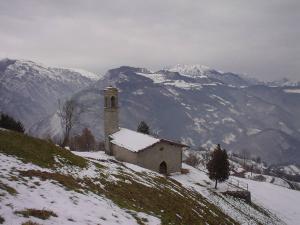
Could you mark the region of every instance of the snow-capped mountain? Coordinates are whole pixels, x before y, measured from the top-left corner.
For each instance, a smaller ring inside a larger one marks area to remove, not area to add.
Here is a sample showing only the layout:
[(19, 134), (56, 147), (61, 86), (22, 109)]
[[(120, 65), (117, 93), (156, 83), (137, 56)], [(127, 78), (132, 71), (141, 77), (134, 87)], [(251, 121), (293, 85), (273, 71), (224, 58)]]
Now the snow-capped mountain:
[(50, 67), (30, 61), (20, 60), (5, 59), (0, 61), (0, 112), (7, 113), (22, 121), (27, 129), (33, 124), (46, 116), (51, 114), (57, 110), (58, 99), (63, 99), (68, 97), (91, 84), (102, 77), (82, 70), (58, 68)]
[[(300, 94), (296, 92), (287, 92), (285, 87), (271, 87), (264, 84), (255, 85), (237, 74), (216, 72), (211, 71), (208, 75), (197, 76), (195, 75), (181, 74), (182, 70), (175, 71), (165, 70), (153, 72), (147, 69), (124, 66), (119, 68), (109, 70), (103, 79), (98, 81), (72, 96), (84, 109), (80, 119), (81, 123), (74, 131), (79, 133), (83, 127), (89, 127), (98, 139), (103, 139), (102, 122), (103, 100), (102, 91), (105, 86), (110, 85), (118, 87), (120, 91), (120, 116), (121, 126), (135, 129), (140, 120), (145, 120), (150, 126), (153, 132), (169, 139), (180, 140), (194, 147), (209, 147), (219, 143), (228, 150), (240, 152), (245, 150), (254, 156), (259, 156), (265, 161), (272, 163), (279, 163), (300, 162), (300, 122), (297, 118), (300, 113)], [(32, 129), (32, 133), (41, 135), (49, 131), (50, 118), (35, 125)]]
[(179, 73), (182, 75), (190, 77), (197, 79), (206, 79), (204, 78), (212, 79), (216, 79), (221, 82), (228, 85), (240, 87), (259, 84), (263, 83), (253, 78), (250, 78), (246, 76), (228, 72), (223, 72), (218, 70), (212, 69), (207, 66), (197, 64), (195, 65), (184, 65), (178, 64), (174, 66), (166, 69), (166, 70)]

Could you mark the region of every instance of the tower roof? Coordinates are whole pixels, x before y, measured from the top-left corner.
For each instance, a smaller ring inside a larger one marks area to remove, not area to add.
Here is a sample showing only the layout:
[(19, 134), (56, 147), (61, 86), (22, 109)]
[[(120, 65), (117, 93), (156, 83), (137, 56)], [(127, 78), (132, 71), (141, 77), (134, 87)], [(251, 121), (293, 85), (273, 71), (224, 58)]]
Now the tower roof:
[(104, 91), (117, 91), (119, 90), (115, 87), (109, 86), (105, 88), (104, 87)]

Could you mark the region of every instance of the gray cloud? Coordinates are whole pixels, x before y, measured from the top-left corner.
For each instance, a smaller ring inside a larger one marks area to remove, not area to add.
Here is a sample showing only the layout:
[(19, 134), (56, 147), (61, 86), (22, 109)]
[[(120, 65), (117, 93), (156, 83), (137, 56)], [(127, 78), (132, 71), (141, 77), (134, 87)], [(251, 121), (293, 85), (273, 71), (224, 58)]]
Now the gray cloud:
[(96, 72), (103, 72), (109, 68), (121, 65), (129, 65), (147, 67), (155, 69), (179, 63), (191, 64), (195, 63), (204, 64), (217, 69), (245, 73), (266, 80), (288, 77), (300, 80), (300, 29), (298, 24), (300, 20), (300, 0), (261, 0), (243, 1), (239, 0), (217, 1), (187, 0), (152, 1), (128, 0), (101, 1), (93, 0), (59, 0), (55, 1), (39, 0), (9, 0), (0, 0), (0, 57), (22, 58), (35, 60), (53, 65), (82, 68)]

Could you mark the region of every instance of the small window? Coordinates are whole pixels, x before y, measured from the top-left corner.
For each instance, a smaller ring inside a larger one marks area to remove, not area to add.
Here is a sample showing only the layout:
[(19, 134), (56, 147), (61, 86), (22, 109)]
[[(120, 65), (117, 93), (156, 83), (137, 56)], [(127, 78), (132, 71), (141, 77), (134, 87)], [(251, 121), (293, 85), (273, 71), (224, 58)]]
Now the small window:
[(109, 98), (105, 97), (105, 106), (107, 109), (108, 105), (108, 99)]
[(162, 147), (158, 150), (163, 151), (165, 149)]
[(112, 108), (116, 107), (116, 99), (113, 95), (111, 98), (111, 106)]

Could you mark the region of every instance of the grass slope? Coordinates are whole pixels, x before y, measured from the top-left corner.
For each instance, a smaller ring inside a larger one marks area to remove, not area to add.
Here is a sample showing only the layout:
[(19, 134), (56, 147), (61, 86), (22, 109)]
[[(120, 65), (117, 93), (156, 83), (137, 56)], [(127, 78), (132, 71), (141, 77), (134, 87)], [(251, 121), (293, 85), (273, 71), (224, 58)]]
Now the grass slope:
[[(70, 190), (87, 195), (95, 194), (111, 200), (119, 207), (135, 218), (138, 224), (148, 224), (147, 218), (138, 217), (139, 213), (144, 213), (159, 218), (162, 224), (237, 224), (233, 219), (226, 215), (217, 207), (209, 202), (200, 194), (192, 190), (184, 188), (181, 184), (172, 179), (168, 179), (157, 174), (153, 173), (136, 172), (128, 168), (121, 163), (109, 162), (90, 162), (83, 158), (75, 155), (48, 142), (21, 134), (9, 131), (0, 131), (0, 153), (10, 156), (16, 157), (24, 163), (31, 163), (43, 168), (47, 168), (47, 172), (40, 169), (22, 169), (14, 168), (14, 178), (18, 174), (17, 180), (21, 180), (23, 185), (27, 183), (28, 188), (39, 188), (41, 182), (50, 181), (64, 187), (69, 191)], [(7, 190), (14, 195), (18, 195), (18, 190), (14, 190), (3, 184), (0, 187)], [(23, 211), (15, 212), (22, 217), (23, 214), (18, 212), (27, 212), (30, 207), (30, 201), (28, 205), (24, 205)], [(87, 175), (80, 175), (83, 171), (88, 172)], [(38, 211), (40, 209), (29, 209), (32, 211)], [(32, 182), (34, 179), (39, 179), (39, 181)], [(100, 223), (105, 225), (105, 220)]]
[(32, 163), (45, 168), (52, 168), (56, 166), (60, 166), (58, 162), (55, 160), (55, 156), (65, 164), (73, 166), (86, 167), (87, 161), (83, 158), (75, 155), (64, 149), (58, 147), (52, 143), (47, 142), (43, 140), (35, 138), (15, 132), (9, 131), (0, 131), (0, 152), (17, 157), (25, 163), (31, 162)]

